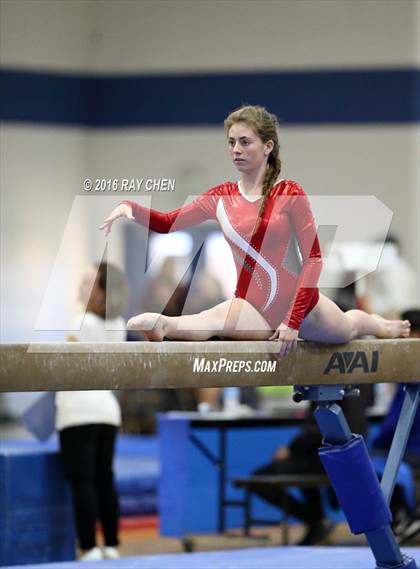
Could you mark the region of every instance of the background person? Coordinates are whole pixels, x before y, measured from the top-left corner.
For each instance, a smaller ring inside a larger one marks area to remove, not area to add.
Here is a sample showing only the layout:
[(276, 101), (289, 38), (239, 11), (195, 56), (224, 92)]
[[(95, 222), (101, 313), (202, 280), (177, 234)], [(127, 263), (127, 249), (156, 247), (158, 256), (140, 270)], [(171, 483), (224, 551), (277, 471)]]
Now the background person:
[[(82, 561), (92, 561), (102, 559), (117, 559), (119, 555), (117, 548), (119, 543), (118, 532), (119, 508), (113, 473), (113, 459), (116, 436), (121, 422), (121, 415), (118, 401), (111, 391), (102, 390), (94, 391), (59, 391), (56, 396), (56, 428), (59, 433), (60, 449), (65, 475), (70, 484), (73, 498), (76, 526)], [(127, 303), (128, 289), (124, 275), (120, 270), (111, 264), (102, 263), (98, 266), (92, 267), (83, 277), (79, 291), (79, 300), (87, 308), (81, 329), (72, 333), (67, 340), (89, 342), (122, 341), (126, 340), (125, 323), (122, 317)], [(96, 544), (96, 522), (98, 518), (101, 523), (104, 541), (103, 552)]]
[[(418, 540), (420, 535), (420, 489), (416, 487), (417, 503), (414, 511), (410, 512), (400, 488), (396, 485), (391, 502), (391, 506), (393, 513), (395, 531), (400, 543), (405, 544)], [(387, 455), (391, 446), (405, 396), (404, 384), (397, 384), (396, 392), (373, 443), (373, 449), (378, 454)], [(407, 443), (406, 451), (403, 460), (415, 470), (420, 470), (420, 405), (416, 413)], [(403, 312), (403, 318), (408, 318), (412, 325), (410, 337), (415, 338), (420, 338), (420, 308)]]
[[(309, 407), (303, 428), (299, 433), (287, 446), (279, 447), (275, 452), (271, 461), (255, 470), (252, 475), (301, 474), (320, 474), (325, 472), (319, 457), (318, 451), (322, 444), (322, 436), (313, 414), (318, 404), (313, 402)], [(333, 525), (325, 516), (321, 498), (321, 494), (318, 488), (302, 489), (303, 500), (299, 500), (289, 494), (287, 515), (292, 516), (302, 521), (306, 526), (304, 535), (297, 545), (314, 545), (323, 541), (333, 529)], [(359, 386), (360, 396), (355, 398), (349, 397), (339, 402), (352, 431), (366, 437), (368, 427), (366, 409), (373, 404), (373, 390), (371, 385)], [(252, 487), (252, 491), (275, 507), (284, 509), (282, 495), (283, 491), (264, 484), (257, 484)]]
[(400, 242), (396, 237), (390, 234), (386, 239), (377, 270), (356, 281), (355, 285), (358, 308), (370, 313), (377, 313), (386, 318), (401, 318), (403, 312), (414, 306), (416, 301), (415, 278), (415, 273), (402, 255)]

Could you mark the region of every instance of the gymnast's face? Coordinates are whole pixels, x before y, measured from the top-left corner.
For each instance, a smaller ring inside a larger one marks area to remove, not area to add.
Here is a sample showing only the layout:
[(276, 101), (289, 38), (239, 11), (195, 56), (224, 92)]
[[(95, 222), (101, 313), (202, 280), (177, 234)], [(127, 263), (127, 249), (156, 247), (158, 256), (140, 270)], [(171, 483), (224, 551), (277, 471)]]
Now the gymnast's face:
[(249, 125), (243, 122), (237, 122), (231, 126), (228, 132), (228, 145), (229, 153), (237, 169), (241, 172), (250, 173), (260, 169), (262, 165), (266, 165), (269, 154), (273, 147), (273, 142), (270, 140), (265, 144)]

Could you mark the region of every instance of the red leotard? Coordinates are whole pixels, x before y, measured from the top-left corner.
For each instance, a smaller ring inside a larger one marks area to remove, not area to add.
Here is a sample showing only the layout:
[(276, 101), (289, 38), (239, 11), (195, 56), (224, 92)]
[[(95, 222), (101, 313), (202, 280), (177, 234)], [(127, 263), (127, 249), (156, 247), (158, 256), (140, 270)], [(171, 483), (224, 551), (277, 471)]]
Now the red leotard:
[(207, 191), (190, 204), (168, 213), (161, 213), (128, 200), (123, 202), (131, 206), (134, 218), (139, 223), (161, 233), (180, 230), (210, 219), (217, 220), (231, 248), (239, 277), (235, 293), (236, 297), (246, 299), (261, 313), (274, 331), (282, 322), (297, 330), (305, 316), (314, 308), (320, 296), (317, 286), (322, 264), (321, 254), (314, 221), (308, 199), (299, 184), (290, 180), (283, 180), (274, 185), (266, 202), (262, 221), (253, 235), (262, 198), (253, 199), (241, 193), (238, 183), (226, 182)]

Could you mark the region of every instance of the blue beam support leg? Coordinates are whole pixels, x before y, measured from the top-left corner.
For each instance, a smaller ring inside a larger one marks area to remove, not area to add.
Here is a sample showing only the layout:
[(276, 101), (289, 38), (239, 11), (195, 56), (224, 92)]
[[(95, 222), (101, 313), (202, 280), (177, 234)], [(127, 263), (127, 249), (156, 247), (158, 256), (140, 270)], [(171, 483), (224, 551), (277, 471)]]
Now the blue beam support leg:
[(420, 393), (420, 384), (409, 384), (405, 386), (406, 391), (397, 426), (396, 428), (383, 475), (381, 485), (385, 498), (389, 504), (394, 490), (397, 474), (405, 453), (412, 425), (418, 408)]
[[(389, 524), (374, 531), (365, 532), (365, 535), (375, 557), (378, 569), (418, 569), (415, 560), (402, 555), (391, 528)], [(325, 388), (323, 391), (323, 398), (315, 412), (315, 417), (324, 439), (324, 444), (335, 445), (343, 445), (349, 442), (352, 438), (352, 434), (341, 408), (337, 404), (330, 401), (326, 401)]]

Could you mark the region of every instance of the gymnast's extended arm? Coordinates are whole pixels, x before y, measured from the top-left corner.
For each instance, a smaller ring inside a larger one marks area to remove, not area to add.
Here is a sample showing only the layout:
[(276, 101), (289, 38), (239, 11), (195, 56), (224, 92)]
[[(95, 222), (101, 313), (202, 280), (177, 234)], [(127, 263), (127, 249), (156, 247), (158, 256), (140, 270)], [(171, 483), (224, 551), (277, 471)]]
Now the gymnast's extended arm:
[(105, 237), (110, 233), (113, 222), (119, 218), (124, 218), (132, 220), (157, 232), (164, 233), (180, 230), (199, 224), (209, 219), (215, 219), (217, 199), (220, 192), (220, 187), (216, 187), (209, 190), (200, 196), (191, 203), (182, 207), (169, 212), (163, 213), (153, 209), (145, 207), (136, 202), (129, 200), (125, 200), (114, 209), (99, 228), (105, 231)]

